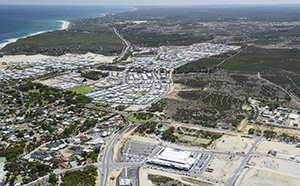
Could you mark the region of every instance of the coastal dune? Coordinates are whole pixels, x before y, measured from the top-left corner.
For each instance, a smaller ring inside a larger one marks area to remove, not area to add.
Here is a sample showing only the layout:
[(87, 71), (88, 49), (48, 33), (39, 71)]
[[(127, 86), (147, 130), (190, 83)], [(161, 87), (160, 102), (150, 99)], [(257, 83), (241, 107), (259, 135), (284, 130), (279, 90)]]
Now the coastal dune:
[(116, 58), (116, 56), (106, 56), (99, 54), (88, 53), (86, 54), (67, 54), (60, 56), (56, 57), (52, 56), (48, 56), (40, 54), (34, 55), (19, 55), (3, 56), (0, 60), (1, 65), (4, 62), (8, 64), (13, 61), (35, 61), (39, 61), (44, 60), (48, 58), (78, 58), (82, 60), (94, 61), (99, 62), (105, 62), (109, 63), (113, 62), (114, 58)]

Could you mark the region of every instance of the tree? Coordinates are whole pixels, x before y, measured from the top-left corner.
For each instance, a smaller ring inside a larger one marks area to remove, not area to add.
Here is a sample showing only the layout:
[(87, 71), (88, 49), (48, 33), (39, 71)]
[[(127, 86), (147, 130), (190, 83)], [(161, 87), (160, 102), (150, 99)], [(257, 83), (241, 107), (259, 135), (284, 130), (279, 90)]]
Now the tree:
[(51, 173), (49, 177), (49, 178), (48, 182), (54, 184), (56, 184), (58, 180), (58, 179), (54, 173)]
[(52, 164), (53, 168), (57, 168), (59, 165), (60, 161), (58, 160), (54, 160), (53, 162), (53, 166)]
[(256, 129), (251, 128), (248, 130), (248, 134), (254, 134), (255, 130)]

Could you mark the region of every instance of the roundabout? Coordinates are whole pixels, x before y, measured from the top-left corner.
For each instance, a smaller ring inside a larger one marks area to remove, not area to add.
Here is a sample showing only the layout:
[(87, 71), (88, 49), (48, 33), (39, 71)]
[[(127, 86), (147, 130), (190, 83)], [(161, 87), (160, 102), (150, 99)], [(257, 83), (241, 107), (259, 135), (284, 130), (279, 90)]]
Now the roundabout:
[(147, 122), (155, 120), (157, 117), (156, 115), (149, 113), (135, 113), (133, 114), (129, 116), (128, 115), (128, 120), (130, 120), (132, 122)]

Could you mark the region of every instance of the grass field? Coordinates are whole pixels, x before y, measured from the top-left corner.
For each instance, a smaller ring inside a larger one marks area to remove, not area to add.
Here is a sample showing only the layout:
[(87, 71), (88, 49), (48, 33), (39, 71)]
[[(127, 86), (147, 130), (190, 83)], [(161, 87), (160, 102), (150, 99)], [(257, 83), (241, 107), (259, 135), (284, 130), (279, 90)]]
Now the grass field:
[(134, 115), (132, 115), (128, 117), (129, 120), (133, 122), (148, 122), (153, 120), (157, 118), (156, 117), (155, 115), (151, 118), (147, 120), (139, 120), (134, 117)]
[(18, 174), (16, 181), (15, 179), (15, 183), (22, 183), (23, 181), (23, 176), (19, 175)]
[(40, 90), (38, 89), (32, 89), (34, 90), (29, 90), (29, 92), (34, 93), (40, 93)]
[(195, 142), (193, 141), (197, 138), (196, 137), (187, 135), (183, 135), (181, 138), (181, 140), (187, 140), (185, 141)]
[(171, 127), (165, 126), (163, 126), (159, 129), (167, 130)]
[(4, 163), (6, 160), (6, 158), (4, 157), (0, 157), (0, 163)]
[(198, 138), (195, 140), (196, 143), (207, 144), (211, 141), (210, 139), (200, 138), (202, 137)]
[(93, 87), (87, 86), (85, 87), (81, 87), (70, 90), (77, 93), (82, 93), (87, 92), (93, 90)]

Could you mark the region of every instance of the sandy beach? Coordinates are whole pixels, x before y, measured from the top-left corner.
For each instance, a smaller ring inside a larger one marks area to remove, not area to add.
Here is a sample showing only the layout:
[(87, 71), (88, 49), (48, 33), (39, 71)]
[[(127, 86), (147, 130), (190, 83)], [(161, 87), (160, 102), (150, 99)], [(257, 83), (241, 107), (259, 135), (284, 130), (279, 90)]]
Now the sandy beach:
[(63, 30), (68, 29), (68, 28), (70, 24), (70, 22), (68, 21), (63, 20), (60, 20), (56, 22), (62, 22), (63, 24), (61, 29), (59, 30)]

